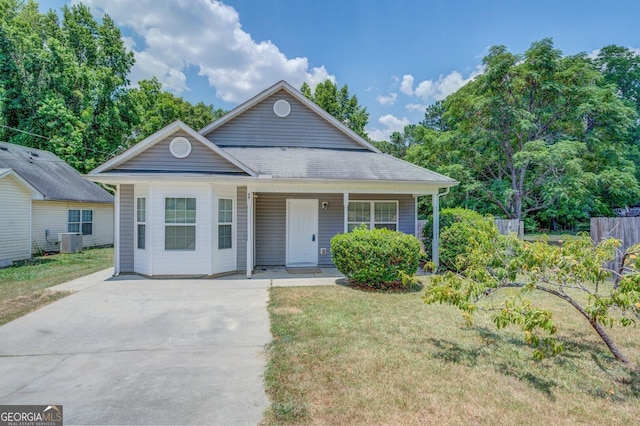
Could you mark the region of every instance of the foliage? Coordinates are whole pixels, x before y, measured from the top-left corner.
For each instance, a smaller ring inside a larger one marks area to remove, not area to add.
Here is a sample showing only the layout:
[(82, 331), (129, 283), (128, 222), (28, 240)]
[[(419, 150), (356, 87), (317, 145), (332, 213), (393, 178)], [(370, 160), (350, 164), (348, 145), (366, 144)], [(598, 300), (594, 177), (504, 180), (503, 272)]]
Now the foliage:
[(81, 4), (63, 7), (61, 21), (53, 11), (40, 15), (36, 2), (23, 3), (13, 0), (3, 0), (3, 8), (9, 13), (3, 13), (0, 19), (0, 84), (2, 120), (3, 125), (46, 137), (36, 138), (26, 133), (16, 133), (4, 127), (0, 136), (10, 142), (52, 151), (77, 169), (83, 171), (90, 170), (109, 155), (131, 128), (133, 118), (126, 97), (127, 76), (134, 62), (133, 53), (126, 50), (120, 31), (106, 14), (99, 25), (93, 18), (88, 8)]
[[(493, 250), (493, 244), (498, 235), (498, 230), (490, 217), (484, 217), (475, 211), (458, 208), (442, 209), (439, 216), (440, 234), (440, 250), (439, 257), (441, 267), (451, 270), (459, 270), (464, 269), (466, 262), (466, 254), (471, 250), (479, 248), (488, 251)], [(425, 246), (430, 249), (430, 242), (433, 238), (433, 215), (428, 216), (422, 232), (426, 242)]]
[(407, 151), (406, 160), (452, 176), (463, 184), (453, 189), (448, 202), (475, 208), (482, 212), (518, 219), (535, 216), (543, 221), (558, 217), (564, 222), (575, 222), (594, 214), (606, 214), (613, 207), (636, 203), (640, 196), (640, 191), (628, 136), (636, 117), (635, 111), (618, 98), (616, 86), (602, 84), (603, 76), (585, 55), (563, 56), (548, 38), (534, 43), (523, 55), (513, 54), (503, 46), (494, 46), (483, 60), (484, 72), (435, 107), (427, 111), (423, 125), (429, 131), (421, 134), (425, 137)]
[(201, 127), (221, 115), (221, 111), (201, 103), (193, 105), (162, 90), (157, 80), (141, 82), (139, 89), (131, 89), (128, 76), (134, 63), (134, 54), (124, 46), (122, 34), (110, 17), (105, 14), (99, 23), (93, 17), (88, 7), (80, 3), (62, 7), (61, 18), (53, 11), (41, 14), (35, 1), (0, 0), (0, 140), (51, 151), (81, 172), (86, 172), (172, 121), (180, 119), (193, 126)]
[(140, 119), (132, 130), (132, 137), (135, 141), (139, 141), (161, 129), (176, 120), (180, 120), (194, 129), (200, 129), (226, 113), (220, 108), (214, 110), (213, 106), (200, 102), (194, 105), (163, 90), (160, 82), (155, 77), (150, 80), (139, 81), (139, 87), (131, 90), (129, 95)]
[(358, 100), (356, 95), (350, 96), (348, 88), (346, 84), (340, 88), (330, 80), (326, 80), (318, 84), (313, 91), (306, 82), (301, 86), (300, 90), (304, 96), (311, 100), (342, 123), (359, 135), (368, 140), (368, 136), (365, 129), (369, 119), (369, 114), (363, 106), (359, 105)]
[[(535, 307), (529, 295), (535, 290), (547, 293), (564, 300), (586, 319), (609, 349), (616, 359), (628, 362), (604, 328), (616, 324), (628, 326), (634, 323), (640, 313), (640, 273), (635, 262), (640, 246), (631, 247), (627, 252), (622, 270), (613, 273), (619, 278), (613, 286), (610, 280), (612, 273), (603, 266), (605, 262), (613, 258), (620, 245), (619, 240), (609, 239), (594, 245), (587, 234), (570, 238), (561, 245), (551, 245), (544, 241), (530, 243), (519, 240), (514, 236), (497, 238), (495, 250), (486, 251), (480, 244), (467, 251), (465, 268), (458, 273), (448, 272), (433, 279), (424, 296), (425, 303), (444, 303), (456, 306), (461, 310), (465, 319), (471, 324), (472, 314), (479, 310), (491, 311), (494, 323), (500, 329), (514, 324), (523, 330), (525, 342), (534, 348), (534, 358), (539, 359), (560, 353), (564, 346), (555, 337), (557, 326), (550, 311)], [(492, 297), (495, 292), (509, 288), (521, 289), (517, 294), (507, 293), (502, 302)]]
[(414, 236), (386, 229), (367, 229), (364, 225), (348, 233), (335, 235), (331, 240), (331, 249), (332, 259), (339, 271), (357, 284), (379, 289), (384, 289), (398, 282), (406, 283), (406, 277), (415, 275), (420, 258), (420, 243)]

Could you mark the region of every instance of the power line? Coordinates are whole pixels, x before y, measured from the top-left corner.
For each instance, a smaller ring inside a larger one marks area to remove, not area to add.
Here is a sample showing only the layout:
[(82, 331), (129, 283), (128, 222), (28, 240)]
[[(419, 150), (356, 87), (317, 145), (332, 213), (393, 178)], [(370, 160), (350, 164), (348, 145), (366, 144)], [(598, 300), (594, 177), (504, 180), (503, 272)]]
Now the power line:
[[(47, 140), (51, 140), (52, 138), (44, 136), (13, 127), (0, 124), (0, 127), (19, 132), (32, 136), (40, 138)], [(87, 147), (83, 147), (83, 149), (96, 153), (103, 154), (111, 158), (119, 148), (114, 149), (112, 152), (106, 152)], [(61, 141), (60, 142), (68, 146), (71, 145), (67, 142)], [(8, 144), (9, 142), (4, 141)]]
[(26, 131), (16, 128), (13, 127), (0, 124), (0, 128), (1, 127), (19, 132), (33, 136), (41, 138), (46, 140), (50, 140), (52, 138), (46, 137), (41, 135)]

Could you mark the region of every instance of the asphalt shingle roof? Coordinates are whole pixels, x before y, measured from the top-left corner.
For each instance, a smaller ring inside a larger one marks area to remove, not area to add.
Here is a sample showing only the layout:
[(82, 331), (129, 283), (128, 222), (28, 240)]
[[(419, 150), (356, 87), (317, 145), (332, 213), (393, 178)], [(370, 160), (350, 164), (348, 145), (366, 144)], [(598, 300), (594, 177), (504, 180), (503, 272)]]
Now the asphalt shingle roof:
[(456, 180), (385, 154), (381, 154), (365, 150), (341, 150), (309, 148), (273, 147), (225, 147), (223, 149), (248, 167), (260, 174), (269, 175), (275, 178), (328, 179), (394, 181), (410, 181), (430, 183), (442, 183), (451, 186), (456, 184)]
[(93, 182), (87, 181), (73, 168), (54, 154), (50, 152), (3, 142), (0, 145), (0, 168), (13, 169), (23, 178), (42, 193), (47, 200), (92, 202), (99, 203), (113, 203), (113, 196)]

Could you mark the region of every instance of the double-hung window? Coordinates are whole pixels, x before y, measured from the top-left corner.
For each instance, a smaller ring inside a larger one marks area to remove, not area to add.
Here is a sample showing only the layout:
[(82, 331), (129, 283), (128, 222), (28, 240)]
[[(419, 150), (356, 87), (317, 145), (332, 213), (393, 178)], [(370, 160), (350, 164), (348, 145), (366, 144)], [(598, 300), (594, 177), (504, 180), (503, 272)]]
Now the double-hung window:
[(386, 228), (392, 230), (398, 230), (398, 201), (350, 201), (348, 208), (348, 230), (349, 232), (364, 223), (369, 229), (378, 228)]
[(68, 211), (68, 225), (67, 232), (76, 232), (81, 233), (84, 235), (92, 235), (93, 231), (92, 210), (85, 210), (73, 209)]
[(137, 198), (136, 211), (137, 233), (137, 248), (144, 250), (146, 247), (146, 198), (142, 197)]
[(218, 249), (227, 249), (232, 248), (232, 233), (233, 211), (233, 199), (218, 199)]
[(196, 247), (196, 198), (165, 198), (165, 250), (195, 251)]

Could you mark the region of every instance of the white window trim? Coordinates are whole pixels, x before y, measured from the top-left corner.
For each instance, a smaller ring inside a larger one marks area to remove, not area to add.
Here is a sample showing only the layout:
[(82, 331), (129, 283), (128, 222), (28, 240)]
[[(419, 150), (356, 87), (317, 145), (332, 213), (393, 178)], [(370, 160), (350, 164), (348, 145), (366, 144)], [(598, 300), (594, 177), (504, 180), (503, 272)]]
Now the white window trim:
[[(189, 253), (198, 251), (198, 217), (200, 216), (198, 213), (199, 197), (194, 195), (164, 195), (162, 198), (162, 204), (163, 220), (162, 225), (163, 229), (162, 242), (163, 251), (167, 253), (180, 253), (184, 252)], [(181, 198), (187, 199), (192, 198), (196, 200), (195, 221), (194, 223), (166, 223), (166, 199), (170, 198), (176, 199)], [(166, 230), (167, 226), (195, 226), (195, 245), (194, 249), (166, 249)]]
[[(396, 230), (397, 232), (399, 229), (399, 200), (368, 200), (348, 199), (349, 204), (354, 203), (370, 203), (370, 214), (369, 229), (374, 229), (377, 222), (375, 222), (375, 203), (395, 203), (396, 207), (396, 218), (395, 222), (378, 222), (381, 224), (395, 224)], [(357, 226), (364, 222), (353, 222), (349, 221), (347, 216), (347, 230), (351, 224)], [(347, 210), (348, 212), (348, 205)]]
[[(79, 228), (77, 232), (83, 235), (89, 235), (91, 236), (95, 234), (94, 229), (93, 213), (93, 209), (87, 209), (69, 208), (67, 211), (67, 232), (76, 232), (74, 231), (68, 231), (70, 224), (78, 224)], [(69, 211), (79, 211), (79, 222), (69, 222)], [(83, 225), (83, 224), (92, 223), (91, 230), (91, 234), (84, 234), (82, 231)], [(91, 211), (92, 221), (83, 221), (83, 211)]]
[[(231, 197), (219, 197), (217, 200), (217, 237), (217, 245), (216, 243), (217, 250), (233, 250), (235, 243), (234, 233), (235, 227), (235, 213), (236, 209), (235, 204), (235, 199)], [(220, 200), (227, 200), (231, 201), (231, 222), (220, 222), (219, 218), (220, 208)], [(224, 248), (220, 248), (220, 225), (231, 225), (231, 232), (230, 236), (231, 240), (231, 246)]]
[[(147, 211), (148, 211), (147, 207), (148, 205), (146, 196), (137, 196), (135, 204), (135, 216), (136, 220), (135, 233), (135, 244), (136, 250), (141, 250), (145, 251), (148, 244), (147, 234), (146, 229), (147, 231)], [(138, 218), (138, 199), (145, 199), (145, 220), (141, 222)], [(139, 248), (138, 232), (138, 228), (139, 229), (138, 225), (145, 225), (145, 239), (144, 244), (145, 248)]]

